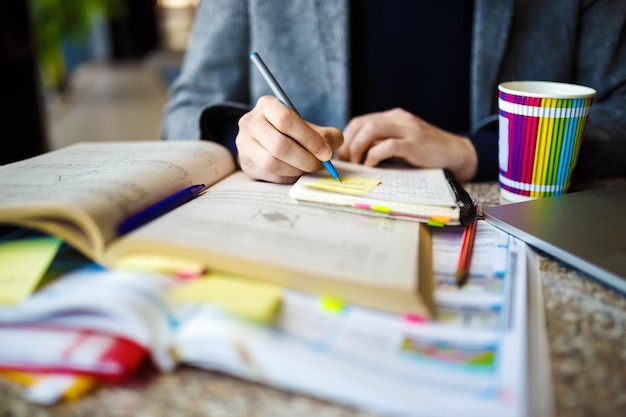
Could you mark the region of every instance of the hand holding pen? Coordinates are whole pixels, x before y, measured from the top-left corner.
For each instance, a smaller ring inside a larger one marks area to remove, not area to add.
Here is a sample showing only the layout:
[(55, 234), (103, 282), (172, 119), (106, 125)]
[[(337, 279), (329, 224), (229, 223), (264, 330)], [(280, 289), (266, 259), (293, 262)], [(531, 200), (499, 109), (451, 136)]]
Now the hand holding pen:
[[(328, 127), (321, 127), (307, 122), (301, 118), (286, 95), (280, 96), (276, 93), (275, 87), (282, 89), (274, 79), (275, 84), (271, 84), (275, 97), (265, 96), (259, 99), (254, 109), (244, 115), (239, 122), (239, 132), (236, 140), (240, 166), (251, 178), (280, 183), (294, 183), (303, 173), (317, 171), (320, 167), (320, 161), (327, 162), (325, 165), (331, 174), (334, 169), (329, 161), (333, 151), (343, 143), (343, 135), (339, 129)], [(258, 65), (255, 61), (259, 54), (253, 53), (250, 58)]]

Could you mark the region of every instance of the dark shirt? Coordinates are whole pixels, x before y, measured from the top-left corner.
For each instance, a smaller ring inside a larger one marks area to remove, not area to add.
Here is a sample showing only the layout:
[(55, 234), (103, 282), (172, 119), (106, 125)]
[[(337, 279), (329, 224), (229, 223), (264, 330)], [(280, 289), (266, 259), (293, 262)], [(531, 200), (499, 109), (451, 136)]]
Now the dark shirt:
[(478, 152), (479, 166), (475, 179), (493, 179), (497, 174), (497, 131), (470, 135), (470, 71), (473, 16), (473, 0), (396, 0), (390, 3), (373, 0), (353, 0), (351, 4), (350, 18), (351, 76), (351, 116), (355, 116), (400, 107), (443, 129), (468, 136)]
[(351, 2), (351, 116), (400, 107), (422, 118), (428, 122), (449, 131), (460, 132), (469, 131), (469, 114), (470, 64), (473, 0), (396, 0), (392, 2), (382, 2), (378, 0), (356, 0)]

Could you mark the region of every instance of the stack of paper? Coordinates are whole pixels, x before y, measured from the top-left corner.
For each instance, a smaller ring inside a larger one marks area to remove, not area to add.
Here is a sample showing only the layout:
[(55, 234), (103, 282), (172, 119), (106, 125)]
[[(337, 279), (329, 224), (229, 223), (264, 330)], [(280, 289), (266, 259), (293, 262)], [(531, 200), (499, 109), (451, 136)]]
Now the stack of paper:
[(390, 415), (446, 415), (521, 416), (528, 415), (529, 399), (528, 389), (527, 318), (528, 311), (526, 245), (481, 221), (479, 225), (469, 282), (462, 290), (454, 285), (454, 260), (458, 257), (461, 233), (454, 229), (443, 229), (434, 234), (433, 249), (437, 284), (436, 297), (440, 315), (438, 320), (425, 322), (414, 317), (391, 314), (349, 305), (328, 309), (319, 297), (286, 290), (279, 315), (274, 327), (263, 326), (235, 317), (212, 305), (198, 305), (184, 321), (176, 338), (177, 356), (184, 362), (328, 399), (359, 408)]
[[(105, 270), (91, 263), (64, 273), (21, 302), (0, 307), (0, 366), (6, 376), (23, 380), (25, 376), (14, 371), (58, 370), (68, 372), (31, 380), (30, 399), (49, 403), (51, 390), (69, 395), (93, 384), (92, 376), (113, 382), (137, 369), (143, 351), (163, 372), (173, 369), (179, 362), (226, 373), (385, 415), (441, 415), (526, 416), (535, 411), (529, 392), (529, 335), (529, 313), (541, 311), (541, 306), (529, 309), (528, 278), (536, 270), (536, 260), (527, 264), (527, 247), (520, 241), (479, 220), (469, 281), (459, 290), (454, 277), (462, 231), (456, 228), (438, 228), (432, 233), (438, 319), (426, 321), (421, 316), (394, 314), (342, 303), (336, 300), (214, 272), (189, 281), (159, 274)], [(533, 335), (544, 334), (541, 319), (534, 319)], [(534, 350), (534, 360), (547, 358), (545, 350)], [(50, 348), (41, 351), (41, 337)]]

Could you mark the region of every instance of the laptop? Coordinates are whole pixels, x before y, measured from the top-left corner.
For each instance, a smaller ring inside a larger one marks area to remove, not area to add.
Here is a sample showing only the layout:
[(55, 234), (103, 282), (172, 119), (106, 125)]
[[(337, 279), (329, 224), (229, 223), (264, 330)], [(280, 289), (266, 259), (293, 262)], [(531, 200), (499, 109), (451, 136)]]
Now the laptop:
[(485, 221), (508, 233), (582, 271), (626, 294), (626, 185), (620, 186), (568, 193), (563, 195), (485, 208), (484, 213)]

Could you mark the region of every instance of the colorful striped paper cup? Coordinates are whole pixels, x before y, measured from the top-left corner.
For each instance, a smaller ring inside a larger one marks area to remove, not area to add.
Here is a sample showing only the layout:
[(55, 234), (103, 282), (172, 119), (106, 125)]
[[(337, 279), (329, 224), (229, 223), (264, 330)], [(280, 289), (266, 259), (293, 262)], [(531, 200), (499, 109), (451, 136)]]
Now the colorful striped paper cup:
[(577, 159), (581, 141), (592, 102), (596, 93), (594, 89), (579, 85), (541, 81), (512, 81), (499, 84), (499, 178), (502, 198), (513, 202), (558, 195), (567, 192)]

